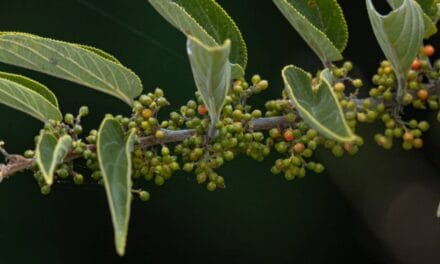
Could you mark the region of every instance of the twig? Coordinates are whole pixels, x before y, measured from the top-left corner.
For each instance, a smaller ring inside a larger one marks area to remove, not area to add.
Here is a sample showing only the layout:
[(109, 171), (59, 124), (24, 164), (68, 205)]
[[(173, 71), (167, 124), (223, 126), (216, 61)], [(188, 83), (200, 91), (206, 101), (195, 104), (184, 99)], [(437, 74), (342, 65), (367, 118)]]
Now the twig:
[[(0, 182), (4, 179), (15, 174), (23, 170), (29, 169), (36, 163), (35, 158), (29, 159), (26, 158), (21, 155), (14, 155), (8, 154), (2, 146), (0, 141), (0, 152), (5, 156), (6, 164), (0, 164)], [(154, 135), (141, 138), (138, 147), (145, 148), (161, 144), (167, 143), (180, 142), (196, 134), (196, 129), (191, 129), (175, 130), (161, 129), (165, 132), (165, 136), (162, 140), (157, 139)], [(289, 122), (282, 116), (261, 118), (252, 120), (253, 130), (266, 130), (277, 127), (284, 127), (289, 125)], [(66, 161), (71, 161), (80, 158), (80, 156), (72, 152), (66, 156)], [(92, 144), (87, 145), (87, 149), (94, 151), (96, 150), (96, 145)]]

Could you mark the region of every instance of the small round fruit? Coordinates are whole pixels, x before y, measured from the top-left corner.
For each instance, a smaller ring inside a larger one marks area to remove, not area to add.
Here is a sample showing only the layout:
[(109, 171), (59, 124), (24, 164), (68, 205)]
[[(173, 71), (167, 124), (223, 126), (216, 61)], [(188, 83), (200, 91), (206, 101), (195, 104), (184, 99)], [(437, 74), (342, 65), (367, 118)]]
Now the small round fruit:
[(295, 138), (291, 129), (287, 129), (289, 130), (286, 130), (283, 134), (284, 139), (289, 142), (295, 139)]
[(215, 182), (209, 182), (207, 185), (207, 190), (210, 191), (215, 191), (217, 186)]
[(419, 70), (421, 65), (420, 60), (416, 59), (415, 59), (412, 64), (411, 67), (412, 70)]
[(81, 106), (79, 110), (79, 115), (82, 117), (84, 117), (88, 115), (89, 113), (89, 108), (86, 106)]
[(423, 48), (423, 54), (428, 57), (430, 57), (434, 55), (435, 51), (435, 49), (432, 45), (428, 44), (429, 45), (425, 45)]
[(201, 115), (206, 115), (208, 112), (208, 110), (205, 105), (199, 105), (197, 109), (198, 113)]
[(413, 133), (409, 132), (405, 132), (403, 136), (403, 140), (406, 141), (408, 141), (409, 142), (414, 140), (414, 136)]
[(419, 99), (424, 101), (428, 99), (429, 95), (428, 91), (427, 90), (423, 88), (424, 89), (420, 89), (417, 93), (417, 96)]
[(299, 154), (303, 153), (305, 149), (305, 145), (302, 143), (296, 143), (293, 148), (294, 151)]
[(151, 109), (146, 108), (146, 110), (145, 108), (142, 112), (142, 116), (144, 119), (148, 119), (153, 116), (153, 113)]
[(165, 137), (165, 132), (164, 132), (161, 130), (157, 130), (155, 134), (155, 137), (160, 140), (164, 139)]
[(150, 193), (146, 191), (143, 191), (139, 192), (139, 197), (141, 201), (146, 201), (150, 200)]
[(45, 186), (42, 186), (40, 190), (41, 192), (41, 194), (46, 195), (50, 194), (51, 188), (51, 186), (47, 185), (43, 185)]
[(73, 180), (75, 184), (80, 185), (84, 182), (84, 178), (83, 175), (79, 174), (75, 174)]
[(423, 140), (419, 138), (415, 138), (417, 139), (414, 139), (413, 143), (413, 147), (416, 149), (419, 149), (423, 147)]

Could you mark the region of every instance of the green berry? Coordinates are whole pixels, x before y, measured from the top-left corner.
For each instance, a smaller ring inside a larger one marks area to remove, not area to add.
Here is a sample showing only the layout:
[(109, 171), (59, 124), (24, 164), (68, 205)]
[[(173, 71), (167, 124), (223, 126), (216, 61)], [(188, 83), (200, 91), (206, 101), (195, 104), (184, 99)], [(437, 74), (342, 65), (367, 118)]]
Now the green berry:
[(267, 80), (261, 80), (256, 86), (257, 89), (262, 90), (266, 90), (269, 86), (269, 84)]
[(260, 75), (253, 75), (251, 80), (253, 85), (254, 85), (258, 84), (261, 80), (261, 79)]
[(155, 137), (159, 140), (161, 140), (165, 138), (165, 132), (161, 130), (157, 130), (155, 134)]
[(82, 134), (83, 130), (82, 126), (80, 125), (75, 125), (73, 129), (74, 133), (78, 135)]
[(154, 180), (156, 185), (158, 186), (162, 186), (165, 182), (165, 181), (164, 177), (163, 177), (159, 175), (157, 175)]
[(150, 200), (150, 193), (146, 191), (141, 191), (140, 193), (139, 191), (139, 196), (140, 200), (145, 202), (146, 201)]
[(69, 174), (68, 170), (64, 168), (61, 168), (56, 171), (56, 172), (59, 177), (63, 179), (67, 178), (69, 175)]
[(75, 117), (72, 114), (68, 113), (66, 115), (65, 113), (64, 120), (64, 121), (66, 124), (73, 125), (75, 121)]
[(324, 170), (325, 169), (323, 165), (319, 163), (318, 162), (315, 166), (314, 171), (316, 173), (322, 173)]
[(43, 185), (40, 189), (41, 194), (46, 195), (50, 194), (51, 190), (51, 186), (47, 185)]
[(421, 121), (418, 125), (418, 127), (421, 131), (426, 132), (428, 129), (429, 131), (430, 126), (428, 122), (426, 121)]
[(79, 115), (82, 117), (84, 117), (88, 115), (89, 113), (89, 108), (86, 106), (81, 106), (79, 110)]
[(225, 151), (223, 155), (224, 155), (224, 159), (228, 161), (231, 161), (234, 157), (234, 153), (231, 151)]
[(170, 151), (168, 147), (164, 146), (163, 146), (161, 150), (161, 152), (162, 156), (166, 156), (170, 155)]
[(210, 191), (215, 191), (217, 187), (216, 183), (214, 182), (209, 182), (207, 185), (207, 190)]
[(73, 180), (75, 184), (80, 185), (84, 182), (84, 178), (83, 175), (79, 174), (75, 174), (73, 178)]
[(352, 81), (353, 86), (356, 88), (360, 88), (364, 85), (363, 84), (362, 80), (358, 79), (356, 79)]
[(24, 157), (29, 159), (34, 157), (35, 153), (33, 150), (26, 150), (24, 153)]

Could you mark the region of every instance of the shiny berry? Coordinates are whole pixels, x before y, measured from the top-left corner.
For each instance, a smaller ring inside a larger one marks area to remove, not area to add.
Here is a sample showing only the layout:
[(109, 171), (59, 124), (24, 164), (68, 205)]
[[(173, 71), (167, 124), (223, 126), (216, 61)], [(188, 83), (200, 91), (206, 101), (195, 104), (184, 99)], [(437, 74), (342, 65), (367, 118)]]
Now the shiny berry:
[(431, 45), (427, 44), (429, 45), (424, 46), (423, 49), (423, 54), (428, 57), (429, 57), (433, 56), (435, 52), (435, 48)]

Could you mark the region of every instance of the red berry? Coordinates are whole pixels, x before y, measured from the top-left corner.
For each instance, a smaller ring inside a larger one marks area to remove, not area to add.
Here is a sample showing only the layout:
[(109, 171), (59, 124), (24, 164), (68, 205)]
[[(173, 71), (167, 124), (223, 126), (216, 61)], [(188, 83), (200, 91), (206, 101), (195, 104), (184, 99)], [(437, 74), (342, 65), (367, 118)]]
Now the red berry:
[(198, 109), (198, 113), (201, 115), (206, 115), (208, 112), (208, 110), (205, 105), (199, 105), (197, 111)]
[(416, 59), (415, 59), (412, 64), (411, 67), (413, 70), (419, 70), (421, 66), (421, 64), (420, 60)]
[(295, 136), (294, 138), (293, 132), (289, 129), (285, 131), (283, 135), (283, 136), (286, 141), (290, 141), (294, 140)]

